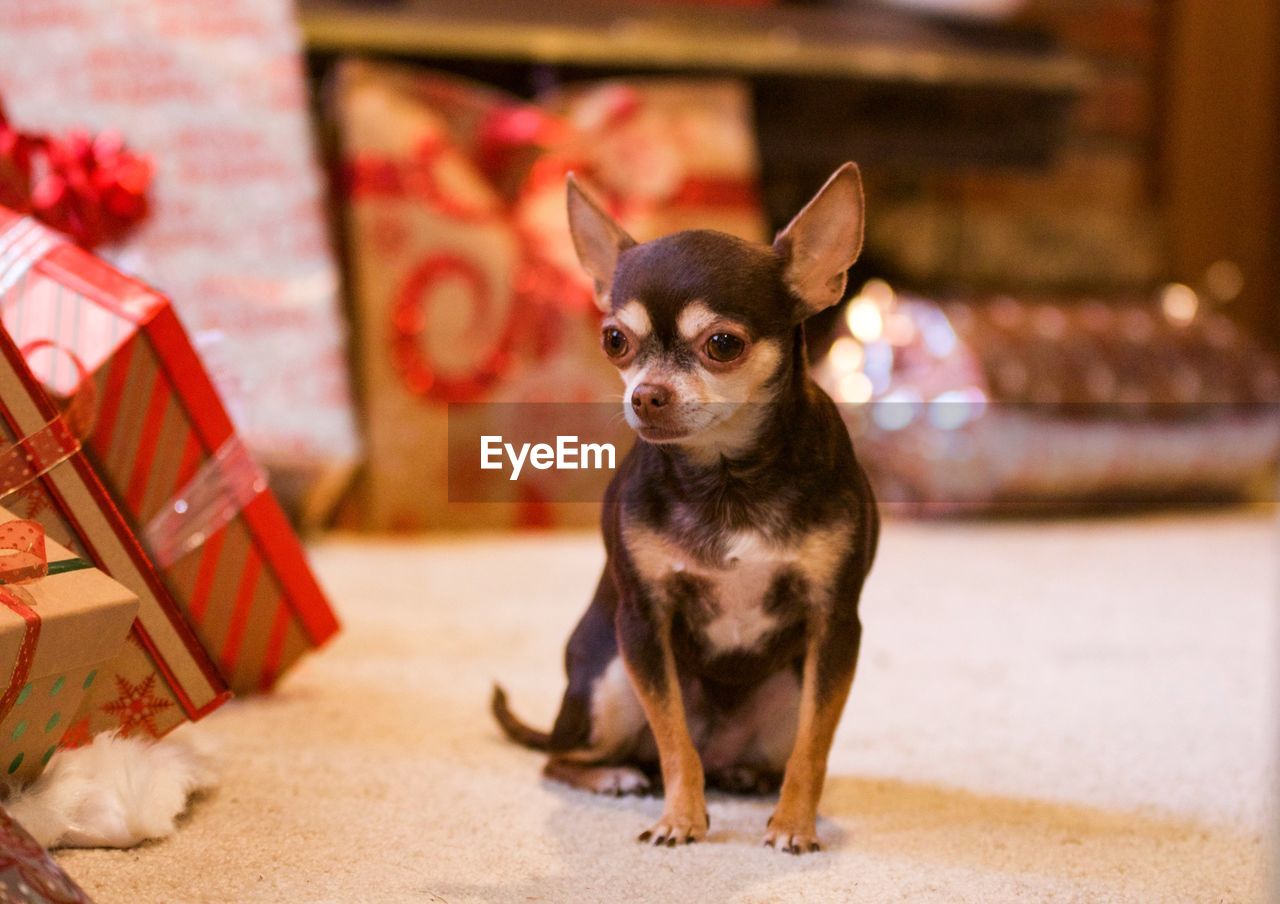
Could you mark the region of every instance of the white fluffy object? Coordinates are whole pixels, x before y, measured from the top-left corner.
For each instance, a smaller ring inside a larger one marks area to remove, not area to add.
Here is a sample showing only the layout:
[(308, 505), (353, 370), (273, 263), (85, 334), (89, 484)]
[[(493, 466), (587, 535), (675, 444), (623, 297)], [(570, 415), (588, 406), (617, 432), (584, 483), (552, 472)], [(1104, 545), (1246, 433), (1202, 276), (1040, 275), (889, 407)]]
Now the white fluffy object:
[(42, 775), (34, 783), (11, 795), (4, 803), (6, 810), (45, 847), (131, 847), (145, 840), (172, 835), (192, 793), (213, 788), (216, 783), (213, 754), (200, 732), (188, 726), (160, 741), (118, 737), (114, 732), (97, 735), (89, 745), (57, 752)]

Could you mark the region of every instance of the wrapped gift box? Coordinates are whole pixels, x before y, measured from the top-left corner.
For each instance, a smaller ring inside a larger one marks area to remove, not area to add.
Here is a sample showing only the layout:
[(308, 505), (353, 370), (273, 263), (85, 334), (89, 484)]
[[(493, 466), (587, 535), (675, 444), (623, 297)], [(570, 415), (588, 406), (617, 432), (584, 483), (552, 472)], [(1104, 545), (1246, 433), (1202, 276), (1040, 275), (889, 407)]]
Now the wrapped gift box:
[(91, 900), (75, 882), (71, 880), (43, 847), (18, 823), (0, 808), (0, 904), (92, 904)]
[(450, 421), (449, 403), (500, 403), (518, 422), (522, 403), (617, 402), (618, 377), (599, 350), (599, 314), (574, 254), (565, 209), (565, 175), (572, 169), (640, 240), (682, 228), (715, 227), (758, 240), (765, 229), (754, 189), (756, 169), (744, 88), (729, 82), (610, 83), (575, 89), (537, 106), (459, 79), (410, 68), (350, 61), (341, 67), (332, 97), (341, 141), (348, 237), (359, 339), (358, 364), (367, 428), (367, 464), (346, 523), (378, 529), (439, 529), (590, 525), (598, 520), (598, 507), (560, 498), (533, 478), (514, 483), (505, 505), (449, 500), (449, 434), (475, 431)]
[[(139, 612), (128, 642), (108, 668), (100, 670), (63, 742), (75, 743), (95, 732), (112, 729), (161, 735), (187, 720), (195, 720), (212, 711), (229, 696), (228, 689), (87, 460), (77, 436), (80, 418), (65, 419), (31, 372), (22, 353), (6, 332), (0, 329), (0, 491), (12, 511), (42, 523), (51, 538), (88, 559), (139, 597)], [(6, 252), (1, 259), (11, 259), (13, 248), (0, 239)]]
[(139, 608), (137, 596), (82, 558), (45, 537), (43, 528), (34, 522), (17, 519), (12, 513), (0, 508), (0, 629), (0, 661), (9, 668), (0, 697), (0, 771), (22, 783), (35, 778), (51, 758), (86, 694), (122, 648)]
[(232, 426), (214, 388), (166, 298), (79, 249), (60, 242), (28, 220), (0, 211), (0, 244), (23, 234), (39, 236), (23, 255), (14, 257), (0, 280), (0, 317), (16, 342), (27, 351), (27, 363), (51, 394), (67, 398), (87, 389), (98, 396), (96, 418), (86, 444), (90, 459), (199, 637), (232, 688), (243, 693), (267, 688), (304, 652), (325, 642), (338, 625), (280, 508)]

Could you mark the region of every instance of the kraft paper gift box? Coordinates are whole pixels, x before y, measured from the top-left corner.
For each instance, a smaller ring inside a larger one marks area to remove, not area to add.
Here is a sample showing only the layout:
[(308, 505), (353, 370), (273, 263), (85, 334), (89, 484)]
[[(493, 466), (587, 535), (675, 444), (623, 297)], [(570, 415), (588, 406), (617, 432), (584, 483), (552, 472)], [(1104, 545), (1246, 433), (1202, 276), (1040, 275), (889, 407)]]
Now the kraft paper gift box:
[[(96, 732), (113, 729), (160, 736), (183, 722), (201, 718), (228, 699), (227, 688), (82, 451), (79, 435), (85, 427), (81, 394), (65, 418), (30, 371), (23, 354), (4, 330), (0, 330), (0, 492), (11, 511), (40, 522), (50, 537), (90, 561), (139, 597), (139, 613), (124, 647), (108, 667), (100, 670), (63, 742), (76, 744)], [(0, 260), (11, 259), (13, 249), (5, 245)]]
[(310, 570), (298, 540), (233, 426), (203, 366), (166, 297), (81, 250), (63, 243), (31, 221), (0, 211), (0, 246), (27, 243), (0, 268), (0, 316), (46, 389), (63, 398), (88, 389), (98, 397), (96, 417), (86, 444), (88, 457), (162, 576), (167, 588), (233, 691), (248, 692), (268, 689), (293, 662), (337, 632), (337, 622)]
[(19, 519), (0, 507), (0, 774), (24, 782), (34, 779), (49, 761), (85, 697), (121, 650), (139, 609), (137, 596), (84, 559), (45, 537), (43, 528), (34, 522)]
[[(565, 214), (565, 176), (571, 169), (641, 240), (681, 228), (712, 227), (759, 239), (765, 228), (754, 189), (755, 163), (743, 87), (725, 82), (635, 86), (615, 83), (581, 90), (554, 101), (564, 116), (461, 79), (401, 66), (346, 61), (337, 73), (332, 109), (341, 143), (349, 252), (358, 328), (357, 366), (364, 397), (367, 463), (342, 522), (367, 528), (400, 530), (594, 525), (599, 507), (558, 497), (534, 475), (512, 484), (512, 496), (505, 504), (463, 502), (450, 498), (449, 434), (460, 426), (450, 421), (450, 403), (498, 403), (518, 417), (519, 405), (618, 401), (618, 377), (599, 349), (599, 315), (574, 253)], [(726, 151), (727, 166), (711, 167), (715, 147)], [(625, 165), (627, 147), (642, 154)], [(625, 148), (609, 136), (626, 134)]]

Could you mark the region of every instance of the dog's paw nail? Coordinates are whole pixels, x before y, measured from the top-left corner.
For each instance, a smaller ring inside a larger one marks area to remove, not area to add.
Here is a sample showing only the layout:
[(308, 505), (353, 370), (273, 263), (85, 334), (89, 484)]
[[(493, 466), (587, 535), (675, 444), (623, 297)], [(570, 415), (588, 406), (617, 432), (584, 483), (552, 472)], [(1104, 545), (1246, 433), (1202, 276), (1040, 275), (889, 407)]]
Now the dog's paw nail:
[(669, 836), (666, 841), (666, 847), (675, 847), (677, 843), (677, 840), (675, 836)]
[(638, 836), (637, 841), (643, 843), (649, 841), (652, 836), (652, 832), (649, 830), (645, 830)]
[(811, 842), (809, 846), (809, 852), (821, 852), (821, 845), (817, 842)]

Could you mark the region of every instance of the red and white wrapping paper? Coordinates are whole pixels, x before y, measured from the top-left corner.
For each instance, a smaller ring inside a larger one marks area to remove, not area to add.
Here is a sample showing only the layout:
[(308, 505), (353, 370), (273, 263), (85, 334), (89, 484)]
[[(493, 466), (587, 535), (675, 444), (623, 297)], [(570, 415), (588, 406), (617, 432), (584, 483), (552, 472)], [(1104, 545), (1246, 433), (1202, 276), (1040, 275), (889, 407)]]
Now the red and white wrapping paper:
[(151, 215), (112, 259), (167, 292), (191, 333), (224, 335), (214, 376), (247, 443), (268, 466), (323, 470), (348, 466), (358, 454), (337, 296), (337, 273), (327, 236), (321, 180), (314, 157), (293, 4), (284, 0), (192, 0), (142, 3), (113, 0), (8, 0), (0, 7), (0, 93), (13, 119), (37, 130), (118, 129), (134, 150), (149, 157), (155, 167)]
[(167, 299), (80, 249), (57, 242), (45, 228), (0, 208), (0, 317), (45, 388), (62, 397), (90, 392), (97, 397), (96, 416), (86, 444), (90, 458), (200, 639), (233, 689), (244, 692), (268, 688), (291, 663), (337, 631), (337, 622), (308, 567), (303, 552), (251, 455), (242, 443)]

